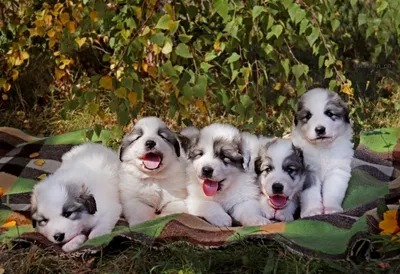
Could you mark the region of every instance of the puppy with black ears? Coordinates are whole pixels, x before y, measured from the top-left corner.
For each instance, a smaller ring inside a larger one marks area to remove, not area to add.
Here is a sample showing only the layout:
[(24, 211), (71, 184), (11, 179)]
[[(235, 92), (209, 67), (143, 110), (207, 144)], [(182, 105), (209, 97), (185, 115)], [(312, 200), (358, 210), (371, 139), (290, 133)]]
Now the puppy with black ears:
[(262, 216), (261, 210), (258, 202), (259, 196), (259, 190), (256, 184), (256, 177), (255, 173), (249, 170), (247, 165), (250, 159), (250, 150), (246, 146), (238, 129), (230, 125), (217, 123), (207, 126), (199, 131), (192, 128), (183, 131), (180, 133), (191, 139), (188, 151), (189, 164), (188, 169), (189, 182), (188, 189), (189, 194), (187, 201), (188, 210), (190, 214), (203, 217), (212, 224), (222, 227), (228, 227), (232, 225), (232, 218), (240, 222), (244, 226), (263, 225), (271, 222)]
[(302, 149), (304, 154), (304, 159), (307, 166), (311, 173), (310, 187), (305, 190), (301, 196), (301, 217), (342, 212), (342, 204), (348, 185), (351, 175), (351, 163), (353, 156), (352, 131), (352, 127), (349, 116), (349, 111), (347, 106), (337, 93), (325, 89), (317, 88), (308, 91), (300, 98), (295, 116), (291, 137), (294, 145)]
[(262, 194), (260, 198), (260, 205), (265, 217), (269, 219), (273, 219), (281, 221), (294, 221), (293, 216), (300, 203), (300, 194), (303, 189), (307, 173), (304, 165), (303, 154), (301, 150), (293, 145), (290, 139), (276, 139), (261, 146), (258, 153), (258, 157), (255, 160), (255, 170), (258, 176), (258, 180)]
[(187, 212), (187, 208), (185, 202), (187, 196), (186, 183), (186, 162), (177, 136), (171, 131), (163, 121), (156, 117), (145, 117), (137, 122), (131, 132), (125, 136), (119, 151), (119, 155), (121, 163), (120, 176), (120, 184), (121, 200), (123, 207), (123, 213), (130, 226), (138, 224), (158, 216), (163, 216), (175, 213)]
[(62, 156), (62, 165), (56, 172), (37, 184), (34, 188), (31, 200), (31, 206), (33, 227), (53, 243), (62, 244), (62, 250), (66, 252), (74, 251), (89, 238), (89, 239), (110, 233), (121, 215), (122, 207), (119, 201), (118, 180), (119, 161), (117, 153), (99, 144), (88, 143), (75, 147)]

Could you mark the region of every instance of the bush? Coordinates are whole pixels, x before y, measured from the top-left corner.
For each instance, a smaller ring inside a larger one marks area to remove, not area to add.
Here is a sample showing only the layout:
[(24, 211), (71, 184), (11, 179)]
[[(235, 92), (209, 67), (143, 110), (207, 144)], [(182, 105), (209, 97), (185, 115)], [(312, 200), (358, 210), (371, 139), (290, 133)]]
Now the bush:
[[(296, 104), (296, 98), (312, 87), (323, 86), (342, 93), (352, 108), (352, 114), (357, 124), (362, 126), (365, 118), (364, 104), (371, 98), (391, 107), (396, 107), (387, 99), (387, 89), (377, 88), (377, 83), (384, 77), (395, 77), (399, 54), (400, 20), (400, 2), (396, 0), (378, 1), (320, 1), (296, 0), (243, 1), (231, 0), (197, 1), (114, 0), (110, 1), (92, 0), (73, 1), (5, 0), (0, 5), (0, 46), (2, 75), (0, 81), (3, 105), (14, 101), (31, 102), (31, 97), (60, 96), (67, 98), (63, 107), (63, 116), (69, 110), (87, 107), (92, 115), (103, 118), (106, 106), (117, 115), (119, 125), (126, 126), (138, 113), (161, 114), (165, 112), (179, 124), (187, 125), (207, 121), (207, 117), (232, 116), (240, 127), (259, 132), (280, 134), (287, 130)], [(101, 125), (96, 125), (96, 131), (101, 130)], [(108, 104), (100, 104), (106, 98)]]

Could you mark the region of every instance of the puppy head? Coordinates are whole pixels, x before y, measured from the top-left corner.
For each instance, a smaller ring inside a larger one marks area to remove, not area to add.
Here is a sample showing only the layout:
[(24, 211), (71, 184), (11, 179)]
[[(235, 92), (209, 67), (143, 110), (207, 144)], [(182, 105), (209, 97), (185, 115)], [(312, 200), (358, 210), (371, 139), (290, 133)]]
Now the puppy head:
[(198, 183), (202, 184), (205, 196), (212, 196), (216, 195), (218, 191), (223, 191), (228, 188), (231, 183), (236, 180), (238, 175), (244, 171), (244, 163), (242, 139), (239, 130), (232, 126), (224, 124), (213, 124), (204, 128), (195, 136), (191, 136), (191, 143), (188, 154), (188, 159), (192, 164), (195, 171)]
[(297, 111), (296, 110), (294, 121), (294, 130), (296, 130), (300, 133), (302, 137), (312, 144), (325, 143), (329, 143), (335, 140), (339, 136), (351, 128), (348, 108), (337, 93), (324, 89), (316, 88), (307, 92), (300, 98)]
[(255, 161), (255, 170), (258, 176), (258, 180), (261, 186), (261, 190), (265, 196), (269, 198), (268, 203), (275, 208), (284, 208), (287, 204), (288, 200), (290, 200), (298, 193), (302, 190), (306, 175), (303, 158), (302, 151), (294, 146), (290, 140), (286, 139), (276, 139), (261, 147), (257, 158)]
[(163, 121), (156, 117), (147, 117), (138, 121), (131, 132), (125, 136), (119, 151), (119, 157), (122, 162), (134, 165), (141, 171), (148, 174), (161, 172), (166, 166), (175, 161), (180, 157), (180, 145), (176, 136), (166, 125)]
[(89, 228), (87, 224), (91, 216), (97, 211), (95, 199), (86, 189), (83, 183), (74, 182), (66, 184), (60, 184), (56, 182), (57, 177), (51, 176), (35, 186), (32, 196), (31, 203), (32, 219), (32, 223), (37, 232), (41, 233), (51, 241), (55, 243), (65, 243), (69, 241)]

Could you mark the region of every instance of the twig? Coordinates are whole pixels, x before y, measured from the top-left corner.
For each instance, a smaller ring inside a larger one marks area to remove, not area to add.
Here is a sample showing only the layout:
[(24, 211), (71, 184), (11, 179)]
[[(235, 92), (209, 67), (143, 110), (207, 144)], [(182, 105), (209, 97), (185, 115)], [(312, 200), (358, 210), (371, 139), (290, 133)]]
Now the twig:
[(295, 61), (299, 64), (301, 64), (301, 62), (299, 62), (297, 58), (295, 56), (291, 49), (291, 48), (288, 43), (286, 39), (284, 39), (284, 41), (286, 45), (288, 48), (289, 52)]

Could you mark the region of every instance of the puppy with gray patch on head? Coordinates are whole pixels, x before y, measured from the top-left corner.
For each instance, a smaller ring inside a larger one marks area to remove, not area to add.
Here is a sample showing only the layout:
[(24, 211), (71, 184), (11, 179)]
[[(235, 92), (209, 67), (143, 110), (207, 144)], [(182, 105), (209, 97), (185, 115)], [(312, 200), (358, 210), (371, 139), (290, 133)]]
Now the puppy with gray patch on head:
[(348, 185), (351, 174), (351, 162), (353, 157), (352, 130), (352, 126), (350, 121), (348, 108), (337, 93), (325, 89), (317, 88), (308, 91), (300, 98), (295, 116), (291, 139), (294, 145), (302, 149), (306, 165), (311, 174), (312, 181), (309, 182), (310, 186), (301, 194), (301, 217), (342, 212), (342, 204)]
[(56, 172), (37, 184), (34, 188), (31, 200), (32, 222), (35, 229), (54, 243), (62, 244), (62, 251), (70, 252), (75, 250), (88, 239), (110, 233), (121, 215), (122, 207), (119, 201), (118, 178), (119, 161), (117, 153), (99, 144), (88, 143), (75, 147), (62, 156), (62, 165)]
[(261, 146), (254, 164), (262, 194), (260, 200), (260, 205), (266, 218), (282, 221), (294, 221), (293, 216), (300, 203), (300, 194), (303, 189), (307, 173), (304, 164), (303, 155), (301, 150), (293, 145), (290, 139), (276, 139)]
[(230, 125), (217, 123), (207, 126), (199, 131), (191, 130), (182, 131), (182, 134), (187, 136), (191, 141), (188, 151), (188, 158), (190, 163), (188, 167), (188, 173), (189, 179), (187, 204), (189, 213), (194, 215), (203, 217), (208, 221), (213, 224), (220, 227), (232, 225), (232, 218), (238, 221), (244, 226), (261, 225), (271, 222), (262, 216), (261, 210), (258, 202), (259, 196), (259, 189), (256, 183), (256, 176), (254, 171), (249, 171), (244, 159), (250, 155), (250, 151), (246, 146), (238, 129)]
[(156, 117), (145, 117), (137, 122), (131, 132), (124, 137), (119, 153), (121, 162), (120, 179), (120, 183), (121, 199), (123, 207), (123, 213), (130, 226), (138, 224), (158, 216), (163, 216), (175, 213), (187, 212), (187, 208), (185, 202), (187, 196), (186, 183), (186, 162), (182, 154), (181, 147), (176, 135), (171, 131), (163, 121)]

